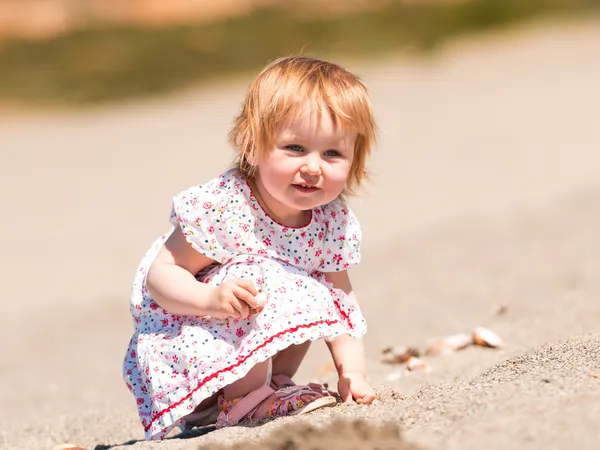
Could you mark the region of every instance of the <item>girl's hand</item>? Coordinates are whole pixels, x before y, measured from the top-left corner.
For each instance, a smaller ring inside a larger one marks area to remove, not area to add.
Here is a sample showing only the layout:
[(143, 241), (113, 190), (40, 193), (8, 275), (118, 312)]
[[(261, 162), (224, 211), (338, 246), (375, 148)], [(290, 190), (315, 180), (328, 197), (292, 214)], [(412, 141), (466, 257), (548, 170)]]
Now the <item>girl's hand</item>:
[(256, 313), (264, 306), (256, 298), (258, 292), (254, 285), (251, 281), (242, 279), (234, 279), (223, 283), (216, 287), (209, 301), (210, 316), (220, 319), (231, 318), (229, 317), (246, 319), (251, 312)]
[(352, 403), (354, 399), (359, 404), (370, 404), (376, 399), (375, 391), (371, 388), (362, 374), (358, 373), (345, 373), (340, 375), (338, 383), (338, 392), (343, 402), (348, 403)]

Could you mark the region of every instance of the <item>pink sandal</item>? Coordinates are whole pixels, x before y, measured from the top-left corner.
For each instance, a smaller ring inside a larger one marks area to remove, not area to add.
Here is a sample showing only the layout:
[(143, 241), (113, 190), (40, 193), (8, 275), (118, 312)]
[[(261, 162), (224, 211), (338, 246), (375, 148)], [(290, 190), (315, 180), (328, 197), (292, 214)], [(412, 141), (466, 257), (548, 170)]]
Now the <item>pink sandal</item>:
[[(295, 382), (291, 378), (286, 375), (282, 374), (276, 374), (272, 376), (271, 383), (271, 387), (276, 390), (285, 387), (293, 386), (297, 386)], [(328, 390), (326, 386), (318, 383), (308, 383), (307, 385), (310, 389), (324, 396), (336, 396), (336, 393)]]
[[(337, 403), (335, 398), (312, 389), (308, 386), (288, 386), (275, 389), (268, 385), (264, 385), (245, 396), (231, 400), (225, 400), (224, 396), (219, 396), (218, 402), (220, 413), (217, 419), (216, 428), (236, 425), (241, 422), (271, 417), (291, 416), (309, 413), (320, 408), (332, 406)], [(261, 406), (273, 396), (276, 397), (270, 406), (260, 413)], [(314, 397), (311, 401), (306, 402), (306, 396)]]

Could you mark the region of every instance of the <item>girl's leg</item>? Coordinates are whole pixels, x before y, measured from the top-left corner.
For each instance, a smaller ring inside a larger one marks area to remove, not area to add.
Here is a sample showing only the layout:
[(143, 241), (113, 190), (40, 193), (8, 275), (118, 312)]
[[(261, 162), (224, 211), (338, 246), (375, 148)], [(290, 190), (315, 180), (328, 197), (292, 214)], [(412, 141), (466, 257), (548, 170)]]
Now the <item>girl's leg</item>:
[[(246, 376), (225, 387), (222, 392), (226, 400), (230, 400), (244, 396), (265, 384), (267, 381), (269, 366), (269, 360), (254, 366)], [(283, 350), (272, 358), (272, 374), (283, 374), (291, 378), (295, 375), (310, 346), (310, 341), (297, 345), (293, 345)]]
[(185, 425), (186, 430), (198, 426), (205, 426), (213, 423), (216, 421), (218, 414), (217, 404), (219, 395), (222, 395), (222, 391), (219, 391), (210, 397), (204, 400), (195, 408), (193, 412), (184, 417)]
[(223, 395), (226, 400), (232, 400), (239, 397), (242, 397), (257, 389), (267, 383), (270, 360), (263, 361), (265, 362), (257, 364), (250, 370), (246, 376), (223, 388)]
[(267, 383), (268, 372), (271, 359), (254, 366), (246, 376), (223, 388), (223, 390), (216, 393), (212, 396), (199, 404), (192, 413), (185, 417), (185, 421), (188, 427), (201, 426), (213, 423), (216, 417), (214, 417), (218, 401), (218, 398), (221, 394), (226, 400), (231, 400), (245, 396), (256, 389)]
[(291, 379), (296, 373), (300, 365), (307, 353), (310, 346), (311, 340), (298, 345), (293, 345), (283, 350), (273, 357), (273, 375), (281, 374), (285, 375)]

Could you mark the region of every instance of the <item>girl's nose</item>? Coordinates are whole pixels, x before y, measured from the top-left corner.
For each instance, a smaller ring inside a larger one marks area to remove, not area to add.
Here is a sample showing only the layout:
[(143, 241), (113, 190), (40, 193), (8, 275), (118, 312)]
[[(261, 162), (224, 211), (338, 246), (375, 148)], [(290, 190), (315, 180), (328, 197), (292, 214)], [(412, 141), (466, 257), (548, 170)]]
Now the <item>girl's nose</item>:
[(321, 174), (321, 159), (319, 155), (310, 153), (306, 157), (304, 163), (301, 169), (302, 172), (308, 175), (313, 175), (313, 176)]

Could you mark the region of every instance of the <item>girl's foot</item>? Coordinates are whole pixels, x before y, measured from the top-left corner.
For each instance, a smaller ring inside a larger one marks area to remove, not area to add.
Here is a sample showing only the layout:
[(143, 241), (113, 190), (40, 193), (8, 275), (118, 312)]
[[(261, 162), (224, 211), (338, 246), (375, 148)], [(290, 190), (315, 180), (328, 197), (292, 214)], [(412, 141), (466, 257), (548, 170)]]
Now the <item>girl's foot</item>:
[(337, 401), (334, 397), (314, 390), (307, 386), (299, 386), (295, 385), (283, 387), (276, 390), (266, 384), (245, 396), (231, 400), (227, 400), (221, 395), (218, 400), (220, 413), (216, 424), (217, 428), (235, 425), (242, 422), (270, 417), (270, 418), (305, 414), (320, 408), (336, 405)]

